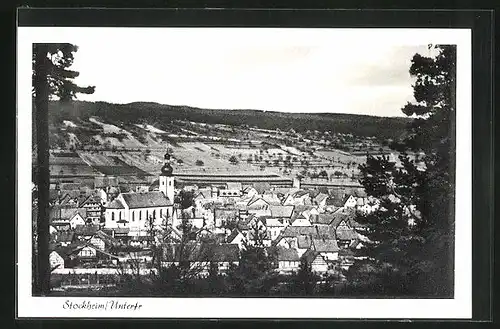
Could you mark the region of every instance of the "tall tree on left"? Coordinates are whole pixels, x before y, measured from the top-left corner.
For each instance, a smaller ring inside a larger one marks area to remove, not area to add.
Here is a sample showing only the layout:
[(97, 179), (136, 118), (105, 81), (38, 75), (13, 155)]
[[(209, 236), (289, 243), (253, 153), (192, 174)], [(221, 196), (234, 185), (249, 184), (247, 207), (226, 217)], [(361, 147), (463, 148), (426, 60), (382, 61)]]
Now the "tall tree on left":
[(49, 186), (50, 182), (49, 161), (49, 140), (48, 111), (49, 99), (58, 99), (62, 102), (66, 102), (75, 98), (77, 93), (93, 94), (95, 90), (95, 86), (80, 87), (71, 80), (77, 77), (80, 73), (68, 69), (73, 63), (74, 58), (73, 54), (78, 50), (77, 46), (67, 43), (33, 44), (32, 62), (33, 68), (33, 95), (35, 99), (35, 111), (37, 155), (37, 163), (36, 184), (38, 188), (38, 204), (36, 239), (37, 247), (35, 293), (39, 295), (47, 295), (50, 291), (49, 239)]

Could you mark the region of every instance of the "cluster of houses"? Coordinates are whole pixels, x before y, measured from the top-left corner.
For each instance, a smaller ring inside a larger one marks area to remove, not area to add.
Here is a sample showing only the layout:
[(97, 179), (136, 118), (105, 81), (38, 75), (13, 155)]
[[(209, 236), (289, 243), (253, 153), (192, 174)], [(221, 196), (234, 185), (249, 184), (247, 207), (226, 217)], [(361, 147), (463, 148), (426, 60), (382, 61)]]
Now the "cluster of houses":
[[(290, 273), (298, 270), (302, 259), (310, 264), (313, 271), (323, 273), (349, 267), (354, 261), (353, 251), (360, 248), (366, 239), (363, 234), (364, 227), (355, 221), (357, 212), (370, 213), (379, 207), (379, 203), (362, 192), (349, 194), (301, 189), (299, 180), (290, 188), (274, 187), (266, 183), (246, 184), (230, 183), (207, 186), (176, 186), (169, 155), (167, 153), (158, 181), (145, 192), (120, 192), (116, 190), (100, 190), (89, 196), (72, 198), (63, 197), (53, 204), (50, 215), (51, 250), (50, 259), (53, 268), (77, 267), (114, 267), (133, 258), (141, 260), (145, 266), (152, 260), (151, 245), (161, 246), (162, 254), (161, 259), (164, 266), (186, 261), (206, 272), (211, 263), (217, 263), (220, 271), (224, 272), (232, 264), (238, 264), (240, 252), (249, 244), (255, 243), (256, 233), (267, 252), (273, 252), (276, 257), (276, 270), (282, 273)], [(190, 195), (193, 201), (189, 207), (182, 207), (176, 198), (181, 194)], [(189, 223), (189, 232), (182, 228), (185, 223)]]

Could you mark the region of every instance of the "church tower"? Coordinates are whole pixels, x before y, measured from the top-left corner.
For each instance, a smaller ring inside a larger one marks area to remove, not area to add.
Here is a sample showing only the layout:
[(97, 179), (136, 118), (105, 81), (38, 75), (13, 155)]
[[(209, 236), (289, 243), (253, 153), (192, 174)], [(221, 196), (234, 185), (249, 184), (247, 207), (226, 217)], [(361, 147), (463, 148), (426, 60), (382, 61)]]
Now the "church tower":
[(174, 184), (173, 169), (170, 163), (170, 154), (167, 152), (164, 156), (164, 164), (161, 169), (161, 173), (159, 177), (159, 190), (174, 204)]

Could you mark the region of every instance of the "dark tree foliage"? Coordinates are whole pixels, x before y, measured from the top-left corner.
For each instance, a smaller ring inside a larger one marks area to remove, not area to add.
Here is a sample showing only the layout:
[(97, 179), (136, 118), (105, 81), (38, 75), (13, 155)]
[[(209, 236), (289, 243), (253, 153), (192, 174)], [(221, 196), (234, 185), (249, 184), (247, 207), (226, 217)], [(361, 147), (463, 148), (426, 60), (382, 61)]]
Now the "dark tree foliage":
[(229, 162), (232, 164), (237, 164), (239, 161), (237, 157), (233, 155), (234, 156), (232, 156), (229, 158)]
[(265, 295), (269, 294), (271, 290), (277, 283), (277, 277), (274, 272), (276, 256), (272, 250), (264, 246), (263, 242), (266, 232), (255, 223), (250, 230), (250, 240), (244, 242), (244, 247), (240, 255), (239, 266), (230, 268), (228, 275), (228, 280), (232, 294), (237, 295)]
[[(438, 45), (433, 48), (438, 54), (434, 57), (424, 57), (418, 54), (413, 57), (409, 73), (417, 79), (414, 85), (414, 95), (416, 102), (406, 104), (402, 110), (406, 115), (415, 117), (408, 127), (408, 133), (403, 141), (391, 143), (390, 147), (399, 152), (400, 167), (386, 156), (376, 157), (368, 156), (366, 164), (360, 165), (361, 177), (360, 181), (368, 194), (381, 200), (380, 209), (368, 216), (361, 216), (357, 219), (368, 227), (368, 231), (363, 233), (371, 240), (362, 251), (380, 266), (375, 272), (381, 273), (378, 278), (392, 276), (394, 280), (385, 280), (386, 285), (397, 284), (399, 289), (388, 289), (393, 293), (420, 295), (453, 296), (454, 205), (455, 131), (456, 46)], [(424, 166), (420, 166), (406, 153), (411, 152), (424, 154), (419, 158)], [(360, 271), (350, 271), (351, 280), (355, 280)], [(405, 278), (403, 283), (395, 278)]]
[(36, 95), (35, 87), (36, 65), (36, 54), (40, 51), (46, 54), (47, 58), (45, 62), (47, 73), (47, 80), (49, 91), (49, 99), (57, 98), (62, 101), (69, 101), (76, 98), (78, 93), (91, 94), (95, 92), (95, 86), (82, 87), (75, 84), (72, 80), (79, 76), (79, 72), (68, 69), (73, 65), (74, 57), (74, 53), (78, 51), (78, 46), (67, 43), (53, 43), (51, 44), (34, 44), (32, 57), (33, 71), (33, 95)]
[(55, 97), (64, 103), (76, 97), (76, 93), (94, 93), (95, 87), (79, 87), (71, 80), (78, 76), (78, 72), (67, 69), (73, 64), (73, 53), (77, 51), (77, 46), (66, 43), (54, 43), (52, 44), (33, 44), (32, 67), (34, 106), (33, 117), (37, 154), (37, 169), (35, 179), (38, 190), (38, 211), (36, 239), (37, 243), (36, 268), (36, 281), (34, 285), (36, 294), (47, 295), (50, 291), (49, 242), (49, 136), (49, 99)]
[(292, 293), (295, 294), (305, 296), (309, 296), (314, 294), (316, 285), (319, 278), (312, 271), (311, 264), (309, 264), (305, 258), (302, 258), (300, 263), (298, 273), (294, 274), (291, 281), (292, 287)]
[[(399, 138), (405, 128), (408, 118), (381, 118), (377, 117), (347, 114), (325, 113), (292, 113), (251, 110), (244, 110), (232, 111), (194, 108), (186, 106), (175, 106), (144, 102), (138, 102), (127, 104), (112, 104), (104, 102), (88, 102), (76, 101), (71, 104), (71, 110), (66, 111), (70, 117), (85, 118), (92, 116), (98, 116), (109, 122), (137, 122), (143, 120), (150, 122), (171, 122), (175, 120), (202, 122), (210, 124), (225, 124), (239, 127), (243, 121), (247, 126), (268, 129), (277, 129), (288, 130), (291, 126), (298, 132), (302, 133), (307, 130), (329, 131), (333, 130), (337, 133), (348, 133), (358, 136), (371, 136), (378, 135), (382, 138)], [(54, 112), (60, 112), (59, 106), (54, 106)], [(164, 139), (169, 140), (168, 135)]]
[(190, 191), (181, 190), (175, 199), (175, 203), (180, 204), (180, 205), (182, 209), (186, 209), (194, 205), (194, 192)]

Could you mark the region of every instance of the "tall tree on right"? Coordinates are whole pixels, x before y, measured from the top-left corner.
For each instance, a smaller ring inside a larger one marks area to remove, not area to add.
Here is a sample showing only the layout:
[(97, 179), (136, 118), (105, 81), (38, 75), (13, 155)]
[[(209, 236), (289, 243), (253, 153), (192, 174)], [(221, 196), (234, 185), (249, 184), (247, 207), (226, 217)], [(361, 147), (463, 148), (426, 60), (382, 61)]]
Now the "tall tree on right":
[[(437, 45), (428, 47), (435, 52), (435, 56), (427, 57), (418, 54), (414, 55), (409, 73), (417, 79), (413, 85), (415, 102), (407, 103), (402, 109), (403, 113), (414, 118), (408, 127), (406, 136), (399, 142), (391, 144), (391, 148), (399, 153), (400, 166), (386, 156), (376, 157), (368, 156), (366, 164), (360, 165), (361, 177), (360, 181), (368, 194), (381, 200), (379, 210), (369, 215), (359, 216), (357, 220), (365, 224), (368, 229), (362, 233), (370, 239), (361, 250), (371, 260), (369, 266), (378, 265), (380, 276), (384, 282), (395, 285), (383, 290), (387, 293), (420, 294), (439, 296), (452, 296), (454, 284), (454, 197), (455, 177), (456, 45)], [(356, 275), (356, 271), (350, 271), (352, 275)]]

